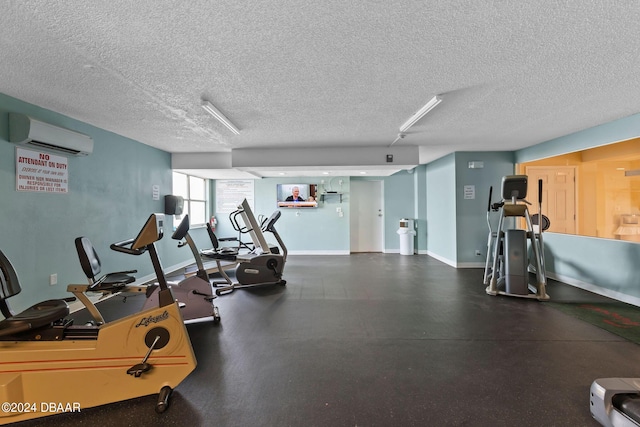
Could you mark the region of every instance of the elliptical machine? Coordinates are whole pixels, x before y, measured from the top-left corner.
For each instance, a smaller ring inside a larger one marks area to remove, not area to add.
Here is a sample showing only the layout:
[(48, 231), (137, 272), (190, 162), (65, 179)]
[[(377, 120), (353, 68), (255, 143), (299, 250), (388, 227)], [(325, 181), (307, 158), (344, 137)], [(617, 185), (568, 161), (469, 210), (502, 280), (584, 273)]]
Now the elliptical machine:
[[(214, 282), (214, 286), (218, 287), (215, 295), (220, 295), (232, 292), (236, 289), (243, 288), (278, 285), (286, 286), (286, 281), (281, 278), (287, 255), (287, 249), (274, 226), (282, 213), (276, 210), (265, 223), (264, 230), (270, 232), (275, 236), (282, 251), (268, 245), (265, 239), (262, 228), (258, 223), (246, 199), (239, 206), (237, 213), (241, 217), (254, 245), (254, 249), (250, 252), (241, 254), (224, 248), (219, 248), (218, 240), (210, 227), (208, 229), (214, 250), (207, 251), (204, 255), (216, 261), (220, 273), (224, 279), (224, 282)], [(227, 261), (238, 262), (235, 272), (237, 282), (232, 281), (222, 268), (220, 261)]]
[[(152, 214), (136, 237), (116, 244), (119, 251), (133, 255), (149, 253), (159, 284), (159, 301), (156, 306), (111, 322), (100, 324), (73, 325), (73, 320), (67, 318), (69, 311), (67, 303), (72, 299), (50, 300), (35, 305), (18, 314), (11, 310), (7, 300), (21, 291), (17, 273), (5, 255), (0, 252), (0, 308), (5, 318), (0, 323), (0, 402), (7, 402), (0, 413), (0, 425), (66, 412), (75, 412), (92, 407), (158, 393), (156, 412), (165, 412), (173, 388), (182, 382), (196, 367), (196, 359), (177, 303), (168, 287), (154, 243), (163, 237), (164, 214)], [(90, 313), (99, 313), (96, 307), (84, 294), (92, 285), (69, 285), (67, 289), (86, 305)], [(106, 293), (113, 291), (105, 286), (91, 288)], [(124, 288), (116, 283), (112, 288), (119, 292)], [(86, 385), (100, 386), (92, 392)], [(48, 402), (66, 402), (52, 407)]]
[[(538, 225), (536, 231), (527, 207), (530, 203), (525, 199), (527, 192), (527, 175), (510, 175), (502, 178), (501, 189), (502, 200), (492, 205), (492, 187), (490, 191), (487, 218), (489, 229), (487, 248), (487, 258), (485, 266), (484, 279), (487, 295), (503, 295), (542, 300), (546, 300), (550, 298), (546, 291), (546, 275), (544, 267), (543, 238), (542, 214), (542, 180), (538, 181), (539, 203), (539, 212), (536, 221)], [(526, 229), (511, 228), (504, 230), (506, 218), (524, 218)], [(496, 232), (491, 228), (490, 214), (492, 210), (499, 212), (499, 220)], [(535, 285), (529, 283), (529, 269), (530, 263), (535, 271), (536, 279)], [(527, 245), (528, 239), (532, 253), (531, 263), (528, 254)]]

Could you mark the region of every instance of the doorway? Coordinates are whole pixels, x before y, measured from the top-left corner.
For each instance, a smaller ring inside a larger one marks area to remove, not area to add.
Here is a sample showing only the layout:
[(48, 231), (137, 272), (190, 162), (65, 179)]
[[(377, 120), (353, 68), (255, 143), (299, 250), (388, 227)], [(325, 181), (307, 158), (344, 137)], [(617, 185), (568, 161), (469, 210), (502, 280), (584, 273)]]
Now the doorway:
[(363, 252), (383, 252), (384, 243), (383, 234), (384, 226), (383, 185), (383, 181), (358, 181), (352, 180), (350, 183), (350, 252), (354, 253)]
[(532, 210), (537, 213), (538, 191), (538, 180), (542, 178), (543, 184), (543, 194), (542, 201), (544, 214), (550, 218), (550, 228), (546, 231), (561, 233), (575, 234), (576, 230), (575, 185), (575, 167), (569, 166), (565, 167), (561, 166), (553, 167), (526, 166), (525, 172), (528, 177), (528, 188), (527, 192), (529, 201), (536, 207)]

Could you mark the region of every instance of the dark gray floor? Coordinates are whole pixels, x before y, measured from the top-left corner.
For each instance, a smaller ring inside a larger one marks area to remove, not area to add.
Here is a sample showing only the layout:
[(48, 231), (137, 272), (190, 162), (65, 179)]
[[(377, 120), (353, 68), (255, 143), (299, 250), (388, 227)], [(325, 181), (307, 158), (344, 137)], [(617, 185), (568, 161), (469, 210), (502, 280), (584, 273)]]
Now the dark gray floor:
[[(222, 319), (221, 325), (201, 324), (188, 326), (199, 367), (174, 392), (169, 410), (161, 415), (155, 414), (153, 396), (28, 422), (24, 426), (128, 425), (135, 426), (440, 426), (596, 426), (589, 413), (589, 386), (596, 377), (640, 376), (640, 347), (601, 329), (568, 316), (539, 301), (485, 295), (481, 269), (455, 269), (426, 256), (404, 256), (392, 254), (359, 254), (348, 256), (291, 256), (285, 270), (288, 286), (257, 290), (240, 290), (216, 300)], [(547, 290), (555, 301), (596, 301), (604, 298), (553, 281)], [(138, 303), (131, 299), (125, 304), (113, 299), (103, 310), (133, 309)], [(99, 394), (99, 388), (87, 390)]]

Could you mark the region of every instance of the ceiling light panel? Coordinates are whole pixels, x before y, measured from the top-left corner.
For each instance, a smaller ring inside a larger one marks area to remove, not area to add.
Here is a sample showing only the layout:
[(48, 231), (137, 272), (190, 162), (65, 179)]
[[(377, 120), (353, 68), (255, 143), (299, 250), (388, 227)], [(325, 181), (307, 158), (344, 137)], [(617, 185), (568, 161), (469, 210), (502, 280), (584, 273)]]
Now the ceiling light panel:
[(401, 125), (399, 129), (401, 133), (405, 132), (440, 103), (443, 100), (437, 96), (434, 96), (433, 98), (412, 116), (402, 125)]

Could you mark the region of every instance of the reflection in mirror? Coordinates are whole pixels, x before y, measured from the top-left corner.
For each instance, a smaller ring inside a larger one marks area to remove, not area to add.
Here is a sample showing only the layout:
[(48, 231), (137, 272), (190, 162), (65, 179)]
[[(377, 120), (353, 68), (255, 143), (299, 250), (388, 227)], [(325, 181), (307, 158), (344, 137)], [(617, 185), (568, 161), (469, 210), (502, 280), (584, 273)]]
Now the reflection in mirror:
[(535, 161), (519, 164), (516, 172), (529, 176), (528, 194), (537, 194), (538, 179), (543, 179), (543, 213), (549, 217), (551, 221), (549, 232), (564, 233), (629, 241), (640, 242), (640, 137), (630, 140)]

